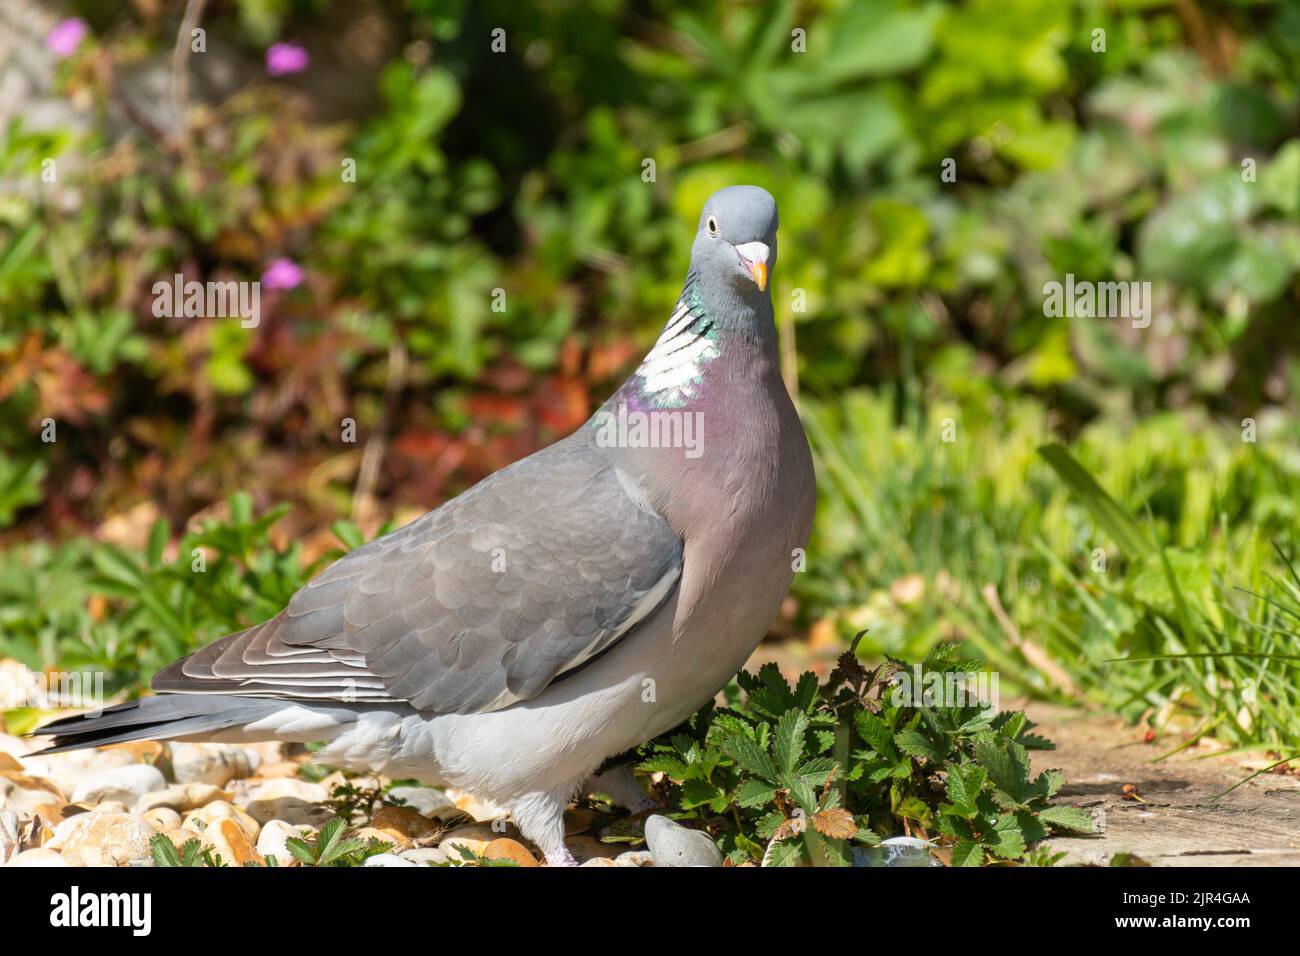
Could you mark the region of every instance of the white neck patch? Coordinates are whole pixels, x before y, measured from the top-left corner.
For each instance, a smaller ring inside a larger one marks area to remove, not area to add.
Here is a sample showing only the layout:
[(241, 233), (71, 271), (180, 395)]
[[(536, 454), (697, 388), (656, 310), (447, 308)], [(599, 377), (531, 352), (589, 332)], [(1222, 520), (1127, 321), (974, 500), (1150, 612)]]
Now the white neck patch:
[(715, 323), (685, 301), (685, 297), (679, 302), (663, 332), (636, 372), (643, 392), (656, 396), (656, 404), (665, 405), (680, 404), (694, 397), (698, 391), (704, 366), (717, 357), (720, 351)]

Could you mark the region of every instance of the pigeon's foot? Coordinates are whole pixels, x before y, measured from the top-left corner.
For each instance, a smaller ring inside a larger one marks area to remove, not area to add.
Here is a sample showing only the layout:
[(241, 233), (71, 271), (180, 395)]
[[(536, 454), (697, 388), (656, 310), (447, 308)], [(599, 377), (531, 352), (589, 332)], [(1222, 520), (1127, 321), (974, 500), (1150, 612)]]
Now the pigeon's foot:
[(549, 866), (577, 866), (576, 862), (564, 843), (564, 811), (569, 799), (579, 788), (580, 778), (550, 791), (529, 793), (513, 801), (510, 805), (511, 816), (523, 835), (534, 843), (543, 853)]
[(641, 788), (628, 764), (621, 764), (590, 778), (585, 786), (588, 791), (607, 794), (616, 805), (634, 814), (660, 808), (658, 803), (646, 795)]
[(579, 865), (576, 860), (570, 852), (565, 846), (561, 845), (559, 849), (545, 854), (547, 866), (554, 867), (575, 867)]

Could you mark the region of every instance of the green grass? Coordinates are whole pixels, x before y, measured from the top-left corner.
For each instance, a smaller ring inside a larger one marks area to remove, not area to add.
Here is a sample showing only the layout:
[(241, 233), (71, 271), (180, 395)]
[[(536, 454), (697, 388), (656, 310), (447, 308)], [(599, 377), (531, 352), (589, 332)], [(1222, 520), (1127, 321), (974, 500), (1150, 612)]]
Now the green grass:
[[(1271, 431), (1254, 443), (1242, 441), (1240, 430), (1198, 412), (1098, 421), (1084, 429), (1067, 449), (1057, 443), (1041, 405), (972, 388), (960, 402), (932, 397), (925, 411), (888, 393), (850, 392), (835, 403), (806, 402), (804, 415), (819, 467), (820, 509), (808, 573), (796, 582), (797, 593), (818, 613), (828, 615), (843, 636), (869, 626), (867, 652), (918, 656), (937, 640), (962, 638), (1019, 689), (1057, 698), (1090, 701), (1161, 730), (1206, 732), (1235, 746), (1284, 749), (1299, 743), (1300, 581), (1288, 557), (1294, 536), (1297, 447), (1294, 430)], [(889, 585), (919, 574), (925, 586), (920, 598), (916, 582), (891, 594)], [(995, 604), (1002, 606), (1027, 650), (1018, 649)]]

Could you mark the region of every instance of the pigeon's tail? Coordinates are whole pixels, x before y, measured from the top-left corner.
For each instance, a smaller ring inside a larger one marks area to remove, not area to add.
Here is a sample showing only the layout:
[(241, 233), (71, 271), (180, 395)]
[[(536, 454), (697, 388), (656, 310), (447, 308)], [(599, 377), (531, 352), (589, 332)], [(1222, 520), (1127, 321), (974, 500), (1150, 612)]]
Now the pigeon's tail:
[(33, 733), (38, 736), (53, 736), (52, 745), (38, 753), (47, 754), (136, 740), (218, 735), (233, 728), (239, 728), (274, 714), (285, 706), (283, 701), (218, 695), (162, 694), (118, 704), (101, 711), (64, 717), (43, 726)]

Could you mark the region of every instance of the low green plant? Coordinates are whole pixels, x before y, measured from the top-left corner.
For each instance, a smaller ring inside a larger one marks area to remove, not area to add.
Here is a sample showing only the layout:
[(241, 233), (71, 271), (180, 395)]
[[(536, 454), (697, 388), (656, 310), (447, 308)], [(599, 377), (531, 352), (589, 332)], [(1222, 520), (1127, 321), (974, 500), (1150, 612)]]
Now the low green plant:
[(250, 496), (237, 492), (227, 500), (227, 514), (175, 539), (175, 556), (167, 556), (171, 532), (165, 520), (155, 521), (143, 552), (79, 538), (58, 545), (40, 541), (0, 552), (0, 657), (14, 657), (36, 672), (49, 669), (103, 673), (109, 694), (146, 687), (154, 672), (210, 640), (264, 621), (278, 612), (319, 567), (365, 541), (351, 522), (337, 521), (331, 528), (341, 547), (306, 563), (297, 542), (281, 547), (272, 540), (271, 529), (287, 510), (281, 506), (256, 515)]
[[(310, 840), (296, 837), (287, 840), (286, 845), (292, 857), (305, 866), (320, 867), (348, 867), (361, 866), (369, 857), (392, 850), (391, 844), (375, 839), (343, 838), (348, 824), (343, 817), (335, 817), (322, 826), (317, 835)], [(209, 867), (218, 868), (227, 866), (220, 855), (208, 847), (204, 847), (198, 838), (190, 838), (178, 848), (166, 835), (157, 834), (150, 839), (150, 848), (155, 867)], [(266, 867), (278, 867), (280, 863), (273, 854), (266, 858)]]
[(513, 860), (501, 858), (489, 858), (458, 842), (451, 847), (454, 855), (450, 855), (445, 862), (429, 864), (433, 866), (458, 868), (463, 867), (514, 867), (519, 865)]
[[(823, 685), (808, 671), (791, 686), (772, 663), (753, 674), (742, 670), (724, 708), (705, 707), (678, 729), (644, 746), (639, 770), (663, 775), (657, 791), (675, 817), (694, 821), (707, 829), (734, 864), (752, 861), (772, 866), (812, 865), (847, 866), (853, 861), (854, 847), (870, 847), (901, 831), (949, 845), (954, 866), (1000, 861), (1041, 864), (1052, 859), (1031, 849), (1053, 832), (1090, 833), (1095, 828), (1090, 816), (1077, 808), (1051, 803), (1063, 783), (1058, 770), (1031, 775), (1028, 750), (1052, 748), (1021, 712), (992, 713), (980, 702), (954, 707), (924, 695), (917, 700), (891, 692), (904, 665), (894, 660), (870, 670), (857, 659), (855, 641)], [(924, 672), (971, 674), (979, 667), (947, 643), (931, 650), (921, 666)]]
[(392, 850), (392, 844), (375, 839), (343, 838), (348, 822), (342, 817), (335, 817), (322, 826), (314, 839), (291, 838), (286, 841), (286, 846), (292, 856), (305, 866), (324, 867), (343, 867), (362, 866), (367, 858)]
[(220, 855), (215, 853), (209, 848), (204, 848), (198, 838), (190, 838), (178, 847), (164, 834), (155, 834), (150, 840), (151, 854), (155, 867), (212, 867), (217, 868), (226, 866)]

